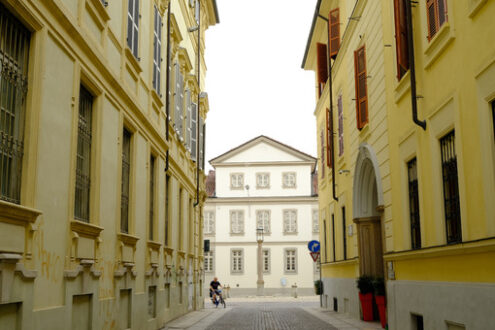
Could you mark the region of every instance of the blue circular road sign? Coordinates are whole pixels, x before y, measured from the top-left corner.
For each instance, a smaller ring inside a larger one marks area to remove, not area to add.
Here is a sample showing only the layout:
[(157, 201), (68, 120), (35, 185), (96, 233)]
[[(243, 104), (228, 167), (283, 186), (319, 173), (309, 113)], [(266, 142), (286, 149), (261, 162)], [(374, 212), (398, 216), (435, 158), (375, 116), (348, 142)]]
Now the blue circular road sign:
[(313, 240), (308, 243), (308, 248), (311, 252), (315, 253), (320, 251), (320, 242), (316, 240)]

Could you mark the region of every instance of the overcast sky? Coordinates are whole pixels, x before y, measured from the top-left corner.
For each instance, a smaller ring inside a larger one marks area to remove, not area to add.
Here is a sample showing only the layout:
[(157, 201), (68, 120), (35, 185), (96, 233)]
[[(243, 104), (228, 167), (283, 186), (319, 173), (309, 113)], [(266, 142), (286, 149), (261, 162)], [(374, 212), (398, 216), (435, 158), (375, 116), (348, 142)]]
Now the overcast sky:
[[(259, 135), (266, 135), (311, 155), (316, 156), (316, 144), (315, 121), (313, 113), (315, 106), (314, 83), (314, 72), (301, 70), (301, 65), (316, 3), (314, 0), (217, 0), (220, 24), (210, 27), (206, 34), (206, 62), (207, 66), (206, 89), (209, 95), (210, 112), (208, 113), (206, 129), (206, 162), (211, 159)], [(208, 163), (207, 169), (212, 169)]]

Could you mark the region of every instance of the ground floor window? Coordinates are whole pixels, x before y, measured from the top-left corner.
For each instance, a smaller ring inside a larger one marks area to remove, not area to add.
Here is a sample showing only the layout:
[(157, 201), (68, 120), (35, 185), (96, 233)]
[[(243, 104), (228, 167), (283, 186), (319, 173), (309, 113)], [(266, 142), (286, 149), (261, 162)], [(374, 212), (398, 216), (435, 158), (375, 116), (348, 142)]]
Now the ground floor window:
[(286, 249), (285, 252), (285, 272), (288, 273), (295, 273), (297, 270), (297, 258), (296, 249)]
[(234, 273), (239, 273), (243, 272), (244, 268), (244, 263), (243, 258), (244, 258), (242, 250), (232, 250), (231, 253), (231, 272)]

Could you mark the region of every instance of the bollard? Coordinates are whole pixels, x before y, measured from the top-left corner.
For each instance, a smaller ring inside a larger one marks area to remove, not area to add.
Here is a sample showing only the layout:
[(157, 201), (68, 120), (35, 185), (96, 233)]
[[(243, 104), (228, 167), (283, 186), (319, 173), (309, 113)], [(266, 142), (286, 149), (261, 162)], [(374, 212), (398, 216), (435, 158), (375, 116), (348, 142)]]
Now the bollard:
[(297, 298), (297, 283), (293, 283), (295, 284), (291, 286), (292, 288), (292, 293), (294, 298)]
[(230, 298), (230, 287), (227, 283), (227, 286), (225, 288), (225, 298)]

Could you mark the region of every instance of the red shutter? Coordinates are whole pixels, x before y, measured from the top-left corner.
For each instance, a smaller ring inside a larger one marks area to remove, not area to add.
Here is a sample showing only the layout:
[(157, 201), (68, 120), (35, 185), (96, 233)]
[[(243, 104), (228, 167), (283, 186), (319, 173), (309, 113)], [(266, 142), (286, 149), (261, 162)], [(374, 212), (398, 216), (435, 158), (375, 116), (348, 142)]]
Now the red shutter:
[(437, 8), (436, 10), (437, 5), (437, 1), (435, 0), (427, 0), (427, 12), (428, 32), (428, 37), (429, 41), (436, 33), (437, 31)]
[(339, 11), (339, 7), (330, 11), (328, 24), (329, 28), (329, 37), (328, 37), (330, 48), (330, 57), (334, 59), (336, 58), (340, 45), (340, 30)]
[(409, 70), (409, 56), (408, 52), (407, 29), (407, 24), (405, 11), (408, 4), (408, 0), (394, 0), (395, 26), (396, 45), (397, 63), (397, 76), (399, 81), (405, 73)]
[(326, 45), (321, 43), (317, 43), (317, 69), (318, 69), (317, 73), (319, 93), (320, 97), (322, 93), (325, 85), (328, 78), (328, 72), (327, 51), (327, 47)]
[(333, 156), (332, 149), (332, 142), (334, 141), (330, 140), (333, 138), (333, 119), (330, 115), (330, 112), (328, 108), (326, 110), (326, 150), (327, 166), (332, 169), (332, 154)]
[(321, 167), (320, 172), (321, 170), (321, 178), (324, 178), (325, 174), (325, 156), (324, 154), (325, 148), (324, 129), (321, 129), (320, 138), (320, 151)]
[(354, 52), (355, 79), (356, 106), (357, 127), (360, 131), (368, 122), (367, 89), (367, 76), (366, 67), (365, 46), (363, 46)]

